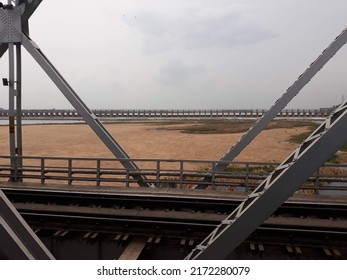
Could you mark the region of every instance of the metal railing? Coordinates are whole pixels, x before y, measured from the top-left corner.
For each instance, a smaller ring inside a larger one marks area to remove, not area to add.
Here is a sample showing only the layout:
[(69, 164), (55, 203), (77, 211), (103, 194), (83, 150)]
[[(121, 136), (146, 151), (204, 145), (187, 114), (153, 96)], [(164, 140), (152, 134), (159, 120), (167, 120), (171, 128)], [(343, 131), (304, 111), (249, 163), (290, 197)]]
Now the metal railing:
[[(210, 171), (218, 161), (204, 160), (169, 159), (131, 159), (139, 166), (140, 170), (125, 170), (120, 163), (130, 159), (102, 158), (80, 158), (24, 156), (20, 157), (0, 156), (0, 180), (15, 182), (57, 183), (71, 185), (114, 186), (133, 187), (138, 186), (133, 176), (140, 175), (145, 175), (148, 183), (158, 188), (191, 188), (198, 184), (206, 184), (211, 189), (221, 188), (241, 192), (247, 192), (251, 191), (274, 170), (279, 163), (269, 162), (225, 162), (228, 167), (222, 171)], [(316, 193), (323, 189), (345, 190), (347, 183), (347, 165), (337, 164), (326, 164), (310, 177), (302, 187), (300, 191), (309, 191)], [(202, 182), (201, 177), (211, 177), (211, 182)], [(329, 186), (333, 182), (336, 186)]]
[[(267, 110), (263, 109), (243, 109), (195, 110), (154, 110), (149, 109), (137, 110), (124, 110), (118, 109), (110, 110), (92, 110), (97, 117), (104, 118), (184, 118), (231, 118), (235, 117), (240, 118), (258, 118), (265, 114)], [(42, 109), (38, 110), (28, 109), (22, 109), (22, 118), (42, 118), (46, 119), (57, 118), (70, 118), (74, 119), (81, 117), (75, 110), (53, 109)], [(283, 109), (278, 115), (278, 117), (294, 118), (299, 117), (326, 117), (331, 114), (334, 108), (321, 108), (319, 109)], [(0, 117), (8, 117), (8, 110), (0, 109)]]

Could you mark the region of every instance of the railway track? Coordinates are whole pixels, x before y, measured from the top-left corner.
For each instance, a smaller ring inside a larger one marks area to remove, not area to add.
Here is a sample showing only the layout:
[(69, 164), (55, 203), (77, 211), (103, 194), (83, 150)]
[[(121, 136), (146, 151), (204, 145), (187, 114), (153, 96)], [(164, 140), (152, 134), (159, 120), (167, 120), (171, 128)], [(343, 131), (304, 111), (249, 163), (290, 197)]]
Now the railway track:
[[(190, 250), (210, 233), (241, 201), (243, 197), (233, 197), (217, 198), (196, 196), (189, 197), (166, 194), (159, 195), (147, 194), (106, 193), (72, 191), (15, 189), (9, 188), (3, 190), (29, 224), (58, 259), (114, 259), (120, 257), (123, 251), (134, 242), (140, 242), (144, 245), (138, 259), (182, 259)], [(347, 204), (343, 203), (302, 201), (289, 201), (284, 204), (230, 255), (230, 259), (306, 259), (347, 259)]]

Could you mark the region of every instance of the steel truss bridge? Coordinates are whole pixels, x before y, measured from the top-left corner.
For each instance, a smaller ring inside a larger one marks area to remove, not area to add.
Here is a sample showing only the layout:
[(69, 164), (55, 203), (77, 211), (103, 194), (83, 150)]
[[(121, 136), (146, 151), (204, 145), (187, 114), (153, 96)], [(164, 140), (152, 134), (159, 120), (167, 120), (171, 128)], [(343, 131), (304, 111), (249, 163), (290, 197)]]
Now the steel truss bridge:
[[(150, 159), (133, 159), (141, 169), (141, 175), (147, 178), (147, 182), (156, 188), (140, 188), (131, 171), (123, 169), (119, 159), (109, 158), (32, 157), (12, 158), (4, 155), (0, 159), (0, 187), (17, 210), (54, 256), (58, 259), (180, 259), (201, 242), (218, 223), (237, 207), (280, 163), (268, 162), (225, 162), (227, 169), (222, 171), (211, 171), (218, 161), (198, 160)], [(347, 164), (324, 164), (301, 185), (293, 196), (277, 210), (243, 242), (234, 251), (228, 258), (237, 259), (347, 259), (347, 172)], [(196, 185), (201, 183), (201, 177), (209, 175), (212, 179), (205, 190), (191, 189)], [(11, 164), (13, 160), (23, 162), (21, 168), (13, 169)]]
[[(53, 255), (58, 259), (182, 259), (216, 227), (218, 223), (240, 204), (247, 194), (224, 191), (191, 190), (176, 188), (153, 190), (153, 189), (114, 187), (101, 187), (94, 188), (90, 186), (19, 183), (14, 184), (4, 182), (0, 186), (11, 202)], [(296, 194), (279, 208), (233, 251), (228, 259), (347, 259), (346, 224), (346, 199), (321, 195), (306, 195)]]
[[(119, 109), (117, 110), (92, 110), (95, 116), (102, 118), (123, 118), (127, 119), (160, 118), (258, 118), (263, 116), (267, 110), (261, 109), (248, 109), (202, 110), (151, 110), (147, 109), (139, 110), (129, 110)], [(54, 118), (59, 119), (83, 119), (76, 110), (52, 109), (42, 109), (40, 110), (29, 109), (20, 111), (23, 119), (50, 119)], [(308, 109), (284, 109), (276, 115), (277, 117), (288, 118), (325, 118), (333, 112), (334, 108)], [(9, 110), (0, 109), (0, 118), (7, 118), (9, 115)]]
[[(269, 248), (273, 245), (285, 250), (288, 254), (302, 255), (304, 242), (310, 243), (305, 250), (313, 250), (316, 257), (322, 251), (327, 257), (346, 258), (346, 226), (344, 210), (345, 201), (335, 197), (332, 201), (324, 200), (328, 208), (319, 203), (322, 199), (311, 195), (304, 204), (298, 205), (299, 210), (308, 220), (291, 222), (281, 220), (287, 213), (278, 212), (307, 180), (320, 180), (320, 176), (313, 179), (312, 174), (317, 173), (321, 166), (347, 142), (347, 101), (334, 109), (314, 132), (285, 160), (263, 178), (254, 178), (246, 172), (247, 183), (256, 181), (255, 185), (247, 185), (251, 192), (240, 199), (234, 208), (223, 208), (223, 212), (217, 210), (216, 204), (223, 202), (221, 195), (205, 209), (210, 214), (217, 214), (214, 223), (203, 214), (196, 196), (202, 192), (206, 195), (209, 187), (225, 187), (225, 181), (241, 180), (226, 174), (220, 175), (237, 156), (288, 104), (301, 90), (347, 42), (347, 29), (343, 30), (333, 41), (266, 112), (261, 115), (250, 129), (215, 163), (196, 180), (194, 174), (185, 174), (186, 167), (179, 167), (179, 185), (190, 184), (188, 189), (180, 188), (183, 200), (189, 200), (190, 207), (175, 200), (172, 194), (161, 207), (152, 209), (145, 203), (140, 203), (134, 208), (118, 202), (119, 198), (108, 204), (103, 202), (94, 203), (100, 192), (104, 198), (109, 191), (99, 189), (106, 183), (115, 184), (116, 177), (114, 166), (105, 168), (103, 160), (96, 160), (96, 167), (92, 171), (80, 166), (78, 171), (75, 159), (65, 161), (66, 166), (58, 164), (46, 165), (49, 159), (41, 158), (39, 163), (27, 163), (31, 160), (23, 156), (22, 141), (22, 66), (21, 52), (23, 46), (68, 100), (76, 112), (88, 125), (118, 160), (126, 177), (121, 188), (127, 192), (131, 189), (138, 191), (137, 197), (146, 193), (145, 200), (153, 202), (153, 197), (160, 196), (162, 179), (168, 181), (165, 190), (171, 190), (170, 186), (178, 186), (162, 173), (163, 161), (156, 161), (156, 171), (131, 158), (90, 109), (86, 105), (29, 35), (29, 19), (43, 0), (8, 0), (6, 4), (0, 3), (0, 57), (8, 52), (9, 76), (3, 79), (3, 85), (9, 88), (9, 104), (7, 116), (9, 123), (9, 155), (2, 171), (11, 182), (1, 184), (0, 199), (0, 229), (1, 257), (13, 259), (54, 259), (53, 253), (59, 257), (51, 238), (45, 239), (46, 231), (39, 239), (38, 235), (42, 229), (53, 231), (58, 241), (70, 235), (78, 236), (84, 226), (83, 238), (88, 244), (103, 243), (97, 236), (104, 234), (115, 242), (126, 242), (130, 236), (129, 230), (138, 233), (119, 258), (138, 258), (144, 248), (158, 245), (165, 236), (179, 236), (185, 259), (226, 259), (240, 256), (239, 251), (247, 239), (249, 251), (261, 254), (265, 251), (264, 240), (270, 240)], [(72, 185), (79, 180), (96, 182), (96, 191), (89, 191), (92, 196), (84, 194), (88, 192), (88, 185), (78, 192)], [(63, 177), (67, 178), (67, 188), (45, 183), (49, 180), (60, 181)], [(271, 217), (281, 219), (266, 226), (267, 238), (258, 233)], [(211, 226), (208, 235), (196, 236), (207, 225)], [(101, 245), (95, 248), (100, 253), (114, 248)], [(44, 189), (40, 194), (39, 185), (33, 186), (31, 180), (39, 180)], [(309, 203), (315, 205), (315, 213), (306, 212)], [(288, 240), (279, 239), (287, 228)], [(153, 230), (143, 236), (144, 225)], [(162, 231), (163, 225), (171, 226), (171, 232)], [(119, 230), (117, 235), (110, 234), (117, 224)], [(185, 230), (184, 234), (176, 232), (180, 224)], [(66, 242), (70, 248), (77, 248), (75, 243)], [(188, 212), (198, 214), (189, 220)], [(155, 214), (142, 209), (159, 210)], [(114, 210), (119, 206), (121, 210), (114, 216)], [(166, 239), (168, 246), (178, 245), (170, 243), (170, 239)], [(302, 199), (295, 199), (295, 203), (303, 203)], [(129, 187), (134, 183), (138, 184), (136, 188)], [(332, 226), (326, 219), (335, 221)], [(135, 201), (127, 193), (128, 200)], [(132, 214), (123, 209), (134, 210)], [(275, 227), (280, 234), (274, 234)], [(117, 187), (112, 186), (113, 194)], [(174, 206), (168, 201), (175, 201)], [(163, 215), (165, 211), (171, 213)]]

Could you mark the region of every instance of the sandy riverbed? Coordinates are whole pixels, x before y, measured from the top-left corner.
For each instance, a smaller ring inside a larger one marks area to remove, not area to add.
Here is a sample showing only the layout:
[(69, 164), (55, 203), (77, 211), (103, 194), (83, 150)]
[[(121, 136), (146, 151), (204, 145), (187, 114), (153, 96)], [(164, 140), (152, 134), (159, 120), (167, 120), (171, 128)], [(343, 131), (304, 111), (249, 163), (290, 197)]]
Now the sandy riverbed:
[[(118, 123), (116, 124), (107, 124), (106, 127), (109, 131), (132, 158), (160, 158), (217, 160), (226, 153), (235, 142), (241, 137), (243, 133), (229, 134), (192, 134), (182, 133), (178, 130), (167, 130), (160, 124)], [(82, 124), (28, 125), (23, 126), (23, 137), (24, 155), (31, 156), (108, 157), (114, 157), (86, 124)], [(282, 161), (295, 149), (296, 144), (288, 143), (289, 136), (306, 131), (306, 127), (297, 127), (299, 128), (274, 129), (263, 131), (242, 153), (236, 160), (241, 161), (273, 161), (278, 162)], [(8, 127), (2, 126), (0, 130), (0, 155), (8, 155)]]

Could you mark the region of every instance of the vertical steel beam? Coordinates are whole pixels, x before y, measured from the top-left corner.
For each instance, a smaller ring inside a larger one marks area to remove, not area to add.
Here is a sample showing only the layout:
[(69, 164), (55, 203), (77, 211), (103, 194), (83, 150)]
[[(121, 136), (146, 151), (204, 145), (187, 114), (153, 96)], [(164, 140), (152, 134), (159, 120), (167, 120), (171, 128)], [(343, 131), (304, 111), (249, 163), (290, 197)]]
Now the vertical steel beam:
[(15, 71), (14, 66), (15, 68), (14, 55), (14, 44), (12, 43), (8, 43), (9, 59), (9, 141), (11, 161), (11, 180), (15, 181), (16, 180), (15, 175), (17, 169), (15, 155), (16, 157), (16, 148), (15, 127), (15, 91), (14, 87), (15, 81)]
[(221, 222), (213, 232), (188, 255), (186, 259), (224, 259), (261, 224), (279, 207), (316, 171), (344, 144), (347, 142), (347, 102), (336, 109), (334, 113), (311, 134), (290, 156), (267, 177), (226, 219)]
[(136, 179), (141, 187), (146, 187), (153, 186), (146, 183), (146, 177), (142, 175), (138, 174), (140, 170), (133, 160), (131, 160), (129, 156), (125, 151), (116, 141), (97, 118), (94, 114), (83, 102), (61, 75), (40, 49), (27, 35), (23, 33), (22, 38), (22, 44), (60, 90), (80, 115), (89, 125), (106, 146), (116, 157), (120, 159), (121, 164), (129, 171), (134, 171), (134, 175), (131, 176)]
[[(249, 130), (240, 139), (220, 160), (210, 171), (211, 173), (225, 170), (227, 166), (226, 162), (233, 161), (241, 152), (278, 114), (299, 92), (315, 75), (336, 53), (347, 41), (347, 29), (344, 29), (341, 33), (322, 53), (306, 70), (287, 90), (275, 103)], [(207, 175), (200, 181), (205, 182), (211, 182), (211, 175)], [(201, 189), (206, 188), (208, 184), (198, 184), (195, 188)]]
[(16, 96), (16, 129), (17, 145), (16, 152), (18, 156), (17, 162), (17, 166), (19, 170), (19, 172), (21, 172), (22, 164), (23, 149), (22, 140), (22, 69), (21, 46), (20, 44), (16, 44)]

